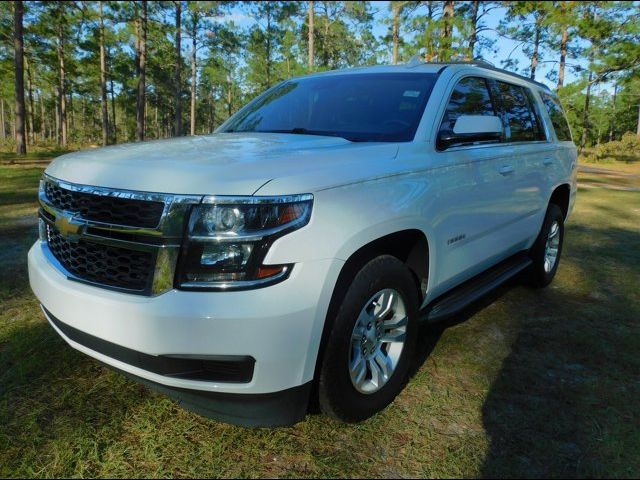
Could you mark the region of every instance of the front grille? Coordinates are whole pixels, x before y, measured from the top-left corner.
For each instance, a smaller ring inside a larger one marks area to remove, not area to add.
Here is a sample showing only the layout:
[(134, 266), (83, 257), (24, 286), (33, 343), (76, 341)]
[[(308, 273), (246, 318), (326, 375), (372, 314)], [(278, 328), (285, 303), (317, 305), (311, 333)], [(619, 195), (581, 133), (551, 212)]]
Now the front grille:
[(44, 186), (44, 192), (49, 202), (56, 208), (63, 211), (78, 213), (82, 219), (86, 220), (125, 226), (145, 228), (153, 228), (157, 227), (161, 218), (164, 208), (163, 202), (124, 198), (74, 191), (66, 189), (47, 180)]
[(149, 287), (153, 277), (155, 265), (155, 259), (152, 253), (93, 243), (81, 239), (77, 242), (69, 241), (60, 234), (55, 227), (47, 224), (47, 240), (49, 248), (54, 256), (67, 271), (80, 279), (90, 282), (112, 287), (130, 290), (143, 291)]

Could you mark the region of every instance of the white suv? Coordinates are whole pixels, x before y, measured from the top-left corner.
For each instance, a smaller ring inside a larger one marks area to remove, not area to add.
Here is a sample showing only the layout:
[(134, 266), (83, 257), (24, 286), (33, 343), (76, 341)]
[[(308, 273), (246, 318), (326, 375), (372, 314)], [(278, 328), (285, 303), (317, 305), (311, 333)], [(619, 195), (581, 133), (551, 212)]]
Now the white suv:
[(434, 322), (453, 315), (505, 280), (522, 272), (534, 286), (546, 286), (555, 276), (562, 248), (564, 222), (571, 211), (576, 193), (576, 150), (558, 100), (546, 86), (479, 62), (374, 67), (330, 72), (284, 81), (248, 104), (211, 135), (120, 145), (61, 156), (48, 167), (40, 185), (40, 238), (29, 252), (30, 283), (52, 327), (73, 347), (175, 398), (199, 413), (242, 425), (283, 425), (301, 420), (312, 403), (333, 417), (349, 422), (363, 420), (387, 406), (407, 383), (409, 361), (416, 347), (418, 322)]

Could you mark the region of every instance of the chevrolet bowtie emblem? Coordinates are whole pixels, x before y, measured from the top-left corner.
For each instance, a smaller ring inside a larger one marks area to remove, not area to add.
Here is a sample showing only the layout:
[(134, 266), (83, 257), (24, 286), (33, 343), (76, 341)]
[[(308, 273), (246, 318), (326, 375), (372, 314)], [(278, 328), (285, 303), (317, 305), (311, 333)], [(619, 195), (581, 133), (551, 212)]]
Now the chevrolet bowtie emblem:
[(56, 228), (63, 237), (72, 238), (76, 238), (80, 235), (82, 230), (83, 224), (77, 221), (71, 216), (67, 216), (63, 214), (59, 214), (61, 215), (56, 216), (55, 223)]

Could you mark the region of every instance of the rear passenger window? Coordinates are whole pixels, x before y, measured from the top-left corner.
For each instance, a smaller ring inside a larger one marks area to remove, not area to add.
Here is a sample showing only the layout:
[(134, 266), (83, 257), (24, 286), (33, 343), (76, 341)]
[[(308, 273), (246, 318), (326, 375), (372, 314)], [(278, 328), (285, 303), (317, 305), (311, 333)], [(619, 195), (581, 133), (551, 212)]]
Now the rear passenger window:
[(572, 141), (570, 129), (563, 110), (557, 98), (544, 92), (540, 92), (544, 104), (550, 117), (554, 130), (559, 141)]
[(440, 133), (451, 133), (458, 118), (462, 115), (482, 115), (493, 116), (497, 114), (490, 96), (485, 78), (475, 77), (466, 77), (457, 84), (452, 93), (443, 118), (440, 128)]
[(507, 141), (511, 142), (534, 141), (544, 139), (544, 134), (540, 122), (537, 118), (523, 87), (498, 81), (497, 84), (501, 103), (504, 110), (504, 121)]

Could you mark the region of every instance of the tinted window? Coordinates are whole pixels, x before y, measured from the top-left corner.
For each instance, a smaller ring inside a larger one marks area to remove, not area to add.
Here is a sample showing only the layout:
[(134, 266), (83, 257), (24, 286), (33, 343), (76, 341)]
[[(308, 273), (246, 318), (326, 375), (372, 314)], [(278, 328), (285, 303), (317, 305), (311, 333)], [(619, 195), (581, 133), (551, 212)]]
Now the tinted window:
[(523, 87), (518, 86), (501, 82), (497, 82), (500, 101), (504, 111), (504, 119), (506, 138), (508, 142), (530, 141), (539, 140), (543, 137), (541, 128), (532, 109), (528, 98)]
[(572, 141), (570, 129), (561, 105), (557, 99), (547, 93), (541, 92), (541, 97), (549, 115), (553, 126), (559, 141)]
[(428, 98), (436, 78), (435, 74), (410, 73), (406, 74), (354, 74), (321, 76), (287, 81), (268, 91), (232, 117), (222, 132), (271, 132), (339, 136), (352, 141), (409, 141), (413, 138)]
[(444, 135), (453, 133), (453, 129), (457, 119), (462, 115), (481, 115), (494, 116), (496, 114), (487, 86), (485, 79), (476, 77), (466, 77), (457, 84), (452, 93), (443, 118), (440, 128), (440, 133)]
[(532, 113), (535, 131), (537, 140), (547, 140), (547, 139), (543, 124), (540, 110), (539, 106), (532, 91), (528, 88), (524, 88), (524, 91), (527, 97)]

